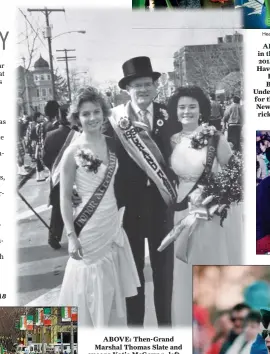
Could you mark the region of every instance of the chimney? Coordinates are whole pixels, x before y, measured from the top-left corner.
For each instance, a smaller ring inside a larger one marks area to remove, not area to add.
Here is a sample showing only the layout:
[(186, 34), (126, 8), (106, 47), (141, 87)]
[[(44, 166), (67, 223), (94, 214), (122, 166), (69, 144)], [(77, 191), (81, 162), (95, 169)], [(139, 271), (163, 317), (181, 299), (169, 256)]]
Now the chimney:
[(231, 35), (226, 35), (225, 38), (225, 43), (232, 43), (233, 39), (233, 36)]
[(223, 43), (223, 37), (218, 37), (218, 44), (219, 44)]

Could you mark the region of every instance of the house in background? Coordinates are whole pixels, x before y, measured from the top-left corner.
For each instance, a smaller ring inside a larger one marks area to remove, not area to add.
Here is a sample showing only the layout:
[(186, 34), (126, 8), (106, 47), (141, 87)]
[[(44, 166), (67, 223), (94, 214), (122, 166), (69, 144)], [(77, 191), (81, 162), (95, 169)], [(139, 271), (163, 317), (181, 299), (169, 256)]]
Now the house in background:
[(44, 108), (47, 102), (48, 101), (53, 99), (52, 90), (52, 79), (49, 65), (47, 61), (40, 57), (34, 64), (34, 70), (28, 70), (21, 66), (17, 67), (17, 96), (24, 112), (28, 115), (33, 114), (36, 110), (44, 114)]

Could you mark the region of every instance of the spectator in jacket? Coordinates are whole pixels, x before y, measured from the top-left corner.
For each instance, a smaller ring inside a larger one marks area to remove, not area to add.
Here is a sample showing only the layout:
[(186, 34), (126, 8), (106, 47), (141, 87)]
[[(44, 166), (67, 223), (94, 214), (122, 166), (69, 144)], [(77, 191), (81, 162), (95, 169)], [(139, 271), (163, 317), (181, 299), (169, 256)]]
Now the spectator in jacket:
[(229, 349), (232, 345), (238, 336), (243, 333), (244, 327), (244, 322), (246, 317), (250, 311), (250, 306), (244, 303), (239, 303), (232, 308), (231, 312), (231, 316), (232, 328), (220, 351), (220, 354), (224, 354), (228, 352)]
[(244, 328), (244, 332), (237, 337), (231, 347), (228, 349), (227, 354), (250, 354), (251, 349), (252, 345), (260, 331), (260, 327), (261, 317), (260, 313), (257, 311), (250, 311), (245, 320)]
[[(67, 119), (67, 110), (61, 111), (61, 115), (60, 124), (59, 128), (52, 131), (48, 132), (44, 143), (44, 148), (43, 161), (46, 167), (51, 171), (54, 163), (71, 130), (69, 123)], [(56, 186), (52, 187), (52, 182), (51, 187), (50, 193), (49, 202), (52, 207), (50, 226), (48, 241), (48, 243), (52, 248), (57, 249), (61, 248), (60, 242), (62, 237), (63, 229), (63, 221), (60, 209), (60, 189), (59, 182)]]
[(59, 111), (60, 107), (57, 101), (53, 100), (49, 101), (48, 101), (44, 109), (47, 120), (44, 125), (44, 133), (46, 138), (47, 133), (50, 131), (57, 129), (59, 126), (59, 120), (58, 122), (59, 115)]
[(216, 100), (216, 97), (214, 93), (213, 93), (211, 94), (210, 95), (211, 110), (211, 114), (210, 118), (209, 125), (212, 125), (216, 127), (216, 129), (221, 131), (222, 129), (221, 120), (222, 122), (223, 112), (222, 107), (220, 103)]
[(219, 314), (219, 315), (214, 325), (216, 332), (208, 349), (206, 353), (207, 354), (219, 354), (220, 350), (232, 328), (232, 324), (230, 320), (230, 315), (229, 311), (224, 311)]

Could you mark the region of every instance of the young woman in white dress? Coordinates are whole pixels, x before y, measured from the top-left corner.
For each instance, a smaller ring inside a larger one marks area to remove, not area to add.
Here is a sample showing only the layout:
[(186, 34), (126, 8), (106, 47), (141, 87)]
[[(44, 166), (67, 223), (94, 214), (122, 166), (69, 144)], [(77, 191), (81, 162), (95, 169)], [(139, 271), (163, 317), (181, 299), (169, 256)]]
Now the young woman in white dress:
[[(95, 88), (88, 88), (80, 91), (71, 110), (71, 117), (82, 127), (82, 133), (66, 150), (61, 161), (60, 184), (61, 211), (68, 238), (68, 245), (70, 257), (67, 264), (59, 298), (59, 305), (70, 305), (79, 307), (79, 314), (78, 318), (80, 325), (87, 325), (96, 327), (118, 325), (126, 325), (125, 298), (136, 295), (140, 284), (136, 268), (127, 237), (122, 227), (123, 210), (118, 211), (114, 191), (114, 178), (117, 167), (117, 162), (113, 149), (113, 140), (104, 136), (102, 132), (102, 127), (109, 114), (109, 110), (103, 96)], [(90, 210), (93, 214), (88, 220), (85, 216), (81, 219), (84, 225), (79, 234), (76, 228), (76, 219), (88, 204), (89, 200)], [(74, 184), (82, 201), (73, 212), (72, 197)], [(104, 185), (97, 194), (97, 189), (100, 185)], [(104, 194), (101, 199), (102, 189)], [(111, 173), (107, 174), (110, 169)]]
[[(200, 223), (193, 233), (189, 255), (188, 264), (176, 258), (175, 260), (174, 277), (173, 303), (172, 312), (174, 321), (174, 325), (191, 325), (192, 321), (192, 265), (195, 264), (222, 264), (226, 265), (231, 264), (241, 264), (241, 234), (242, 216), (241, 207), (237, 206), (233, 206), (229, 211), (223, 227), (220, 226), (220, 217), (216, 215), (209, 221), (200, 221)], [(189, 193), (194, 185), (201, 175), (205, 168), (207, 153), (207, 145), (200, 149), (191, 148), (191, 138), (194, 133), (202, 130), (202, 123), (207, 122), (210, 116), (210, 101), (203, 91), (199, 87), (193, 86), (188, 87), (180, 87), (170, 99), (168, 106), (168, 110), (172, 124), (175, 124), (175, 131), (177, 131), (171, 138), (171, 142), (173, 149), (171, 157), (171, 166), (173, 170), (178, 177), (178, 185), (177, 189), (178, 197), (177, 202), (180, 203)], [(232, 153), (230, 146), (224, 136), (220, 134), (219, 140), (217, 145), (215, 158), (213, 162), (212, 172), (218, 172), (222, 166), (226, 165), (231, 157)], [(183, 210), (175, 212), (174, 220), (175, 224), (186, 217), (189, 213), (188, 207)], [(175, 252), (177, 252), (179, 246), (181, 234), (175, 242)]]

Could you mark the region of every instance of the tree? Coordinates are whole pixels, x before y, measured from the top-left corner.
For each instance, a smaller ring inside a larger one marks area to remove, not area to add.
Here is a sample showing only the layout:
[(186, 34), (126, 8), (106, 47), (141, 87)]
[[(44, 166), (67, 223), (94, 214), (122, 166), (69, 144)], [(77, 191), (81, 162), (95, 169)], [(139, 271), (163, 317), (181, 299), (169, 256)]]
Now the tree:
[[(18, 114), (20, 115), (26, 110), (29, 114), (31, 109), (30, 104), (28, 91), (33, 85), (33, 81), (29, 70), (32, 64), (33, 57), (37, 49), (36, 46), (36, 41), (39, 36), (39, 29), (34, 30), (32, 26), (29, 22), (26, 16), (20, 8), (19, 10), (25, 19), (25, 38), (16, 44), (20, 44), (26, 40), (27, 48), (27, 58), (20, 58), (20, 62), (22, 59), (23, 66), (19, 66), (17, 70), (17, 97), (19, 98), (20, 104), (16, 107), (18, 107)], [(32, 31), (33, 32), (29, 33), (29, 23)]]
[(62, 104), (66, 103), (69, 99), (69, 95), (67, 82), (65, 78), (62, 77), (61, 74), (59, 74), (58, 70), (55, 70), (54, 77), (55, 88), (56, 94), (56, 100)]

